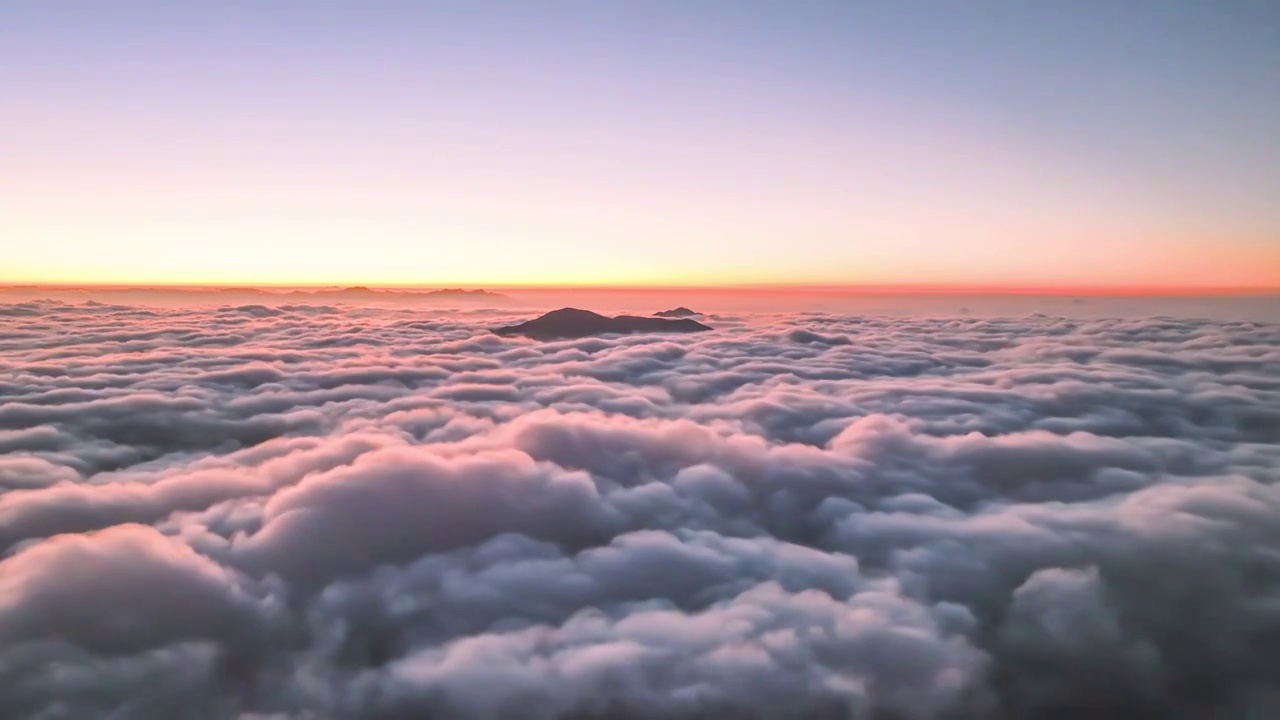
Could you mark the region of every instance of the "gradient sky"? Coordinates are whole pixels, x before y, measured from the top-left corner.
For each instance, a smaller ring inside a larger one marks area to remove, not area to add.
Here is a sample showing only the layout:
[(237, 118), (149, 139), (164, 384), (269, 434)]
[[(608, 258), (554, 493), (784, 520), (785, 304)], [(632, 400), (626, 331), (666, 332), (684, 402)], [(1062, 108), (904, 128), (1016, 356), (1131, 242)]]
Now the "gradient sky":
[(526, 2), (293, 1), (212, 3), (4, 0), (0, 8), (0, 282), (476, 285), (818, 283), (1007, 286), (1280, 286), (1280, 2), (973, 2), (629, 2), (597, 0)]

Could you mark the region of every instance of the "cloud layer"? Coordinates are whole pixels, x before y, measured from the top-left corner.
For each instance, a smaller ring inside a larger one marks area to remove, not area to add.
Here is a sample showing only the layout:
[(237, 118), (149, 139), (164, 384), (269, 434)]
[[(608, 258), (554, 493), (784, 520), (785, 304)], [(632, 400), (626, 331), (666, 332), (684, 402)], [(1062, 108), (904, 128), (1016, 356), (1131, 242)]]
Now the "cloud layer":
[(905, 318), (806, 313), (714, 315), (715, 331), (694, 337), (639, 336), (547, 342), (493, 336), (485, 328), (526, 319), (506, 311), (251, 305), (195, 309), (39, 302), (0, 305), (0, 713), (5, 718), (583, 719), (672, 718), (947, 720), (1106, 718), (1253, 718), (1280, 715), (1280, 325), (1161, 317), (1089, 320), (1042, 316)]

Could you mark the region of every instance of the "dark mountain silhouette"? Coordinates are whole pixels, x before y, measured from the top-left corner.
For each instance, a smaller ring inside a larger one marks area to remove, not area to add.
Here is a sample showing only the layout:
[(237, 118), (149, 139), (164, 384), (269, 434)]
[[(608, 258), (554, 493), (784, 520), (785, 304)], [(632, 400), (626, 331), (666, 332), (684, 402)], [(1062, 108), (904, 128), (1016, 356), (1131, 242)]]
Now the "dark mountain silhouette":
[(495, 334), (507, 336), (520, 335), (542, 340), (576, 338), (607, 334), (655, 333), (683, 333), (707, 331), (710, 327), (689, 319), (667, 319), (621, 315), (612, 318), (589, 311), (575, 308), (563, 308), (545, 314), (537, 318), (521, 324), (492, 329)]
[(661, 311), (654, 313), (654, 317), (675, 318), (685, 318), (699, 315), (701, 314), (686, 307), (682, 306), (671, 310)]

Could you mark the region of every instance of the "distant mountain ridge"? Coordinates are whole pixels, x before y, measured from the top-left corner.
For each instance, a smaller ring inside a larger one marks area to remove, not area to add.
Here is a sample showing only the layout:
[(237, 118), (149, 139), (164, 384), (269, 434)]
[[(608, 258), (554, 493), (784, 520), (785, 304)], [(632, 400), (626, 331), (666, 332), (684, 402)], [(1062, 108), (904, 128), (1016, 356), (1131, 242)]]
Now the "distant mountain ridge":
[(186, 297), (197, 298), (203, 296), (222, 298), (257, 299), (296, 299), (300, 297), (386, 301), (443, 300), (505, 302), (510, 300), (510, 296), (481, 289), (448, 288), (433, 290), (382, 290), (361, 286), (299, 290), (279, 290), (248, 287), (194, 288), (134, 287), (116, 287), (54, 288), (53, 287), (21, 286), (0, 287), (0, 294), (29, 298), (73, 296), (104, 296), (130, 298), (165, 297)]
[(656, 312), (654, 314), (655, 317), (673, 318), (686, 318), (701, 315), (701, 314), (686, 307), (681, 306), (674, 309)]
[[(390, 290), (377, 290), (362, 286), (353, 286), (340, 289), (326, 289), (311, 291), (297, 290), (284, 293), (288, 295), (329, 295), (352, 296), (388, 296), (446, 297), (464, 299), (507, 299), (508, 296), (481, 289), (469, 290), (458, 288), (450, 288), (426, 291)], [(260, 290), (257, 292), (270, 293)]]
[(610, 317), (593, 312), (576, 308), (563, 308), (545, 314), (532, 320), (515, 325), (493, 328), (492, 332), (498, 335), (507, 336), (519, 335), (542, 340), (577, 338), (608, 334), (663, 333), (687, 333), (708, 331), (714, 329), (691, 319), (669, 319), (621, 315)]

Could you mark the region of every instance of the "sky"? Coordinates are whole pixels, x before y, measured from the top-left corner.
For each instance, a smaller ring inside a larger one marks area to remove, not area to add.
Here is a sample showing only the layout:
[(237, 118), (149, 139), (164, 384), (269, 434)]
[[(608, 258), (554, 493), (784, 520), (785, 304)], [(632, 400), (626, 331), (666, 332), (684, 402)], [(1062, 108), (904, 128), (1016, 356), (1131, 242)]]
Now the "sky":
[(1280, 288), (1280, 5), (1268, 2), (697, 2), (340, 2), (204, 3), (5, 0), (0, 12), (0, 283), (538, 286), (801, 284), (975, 288)]

